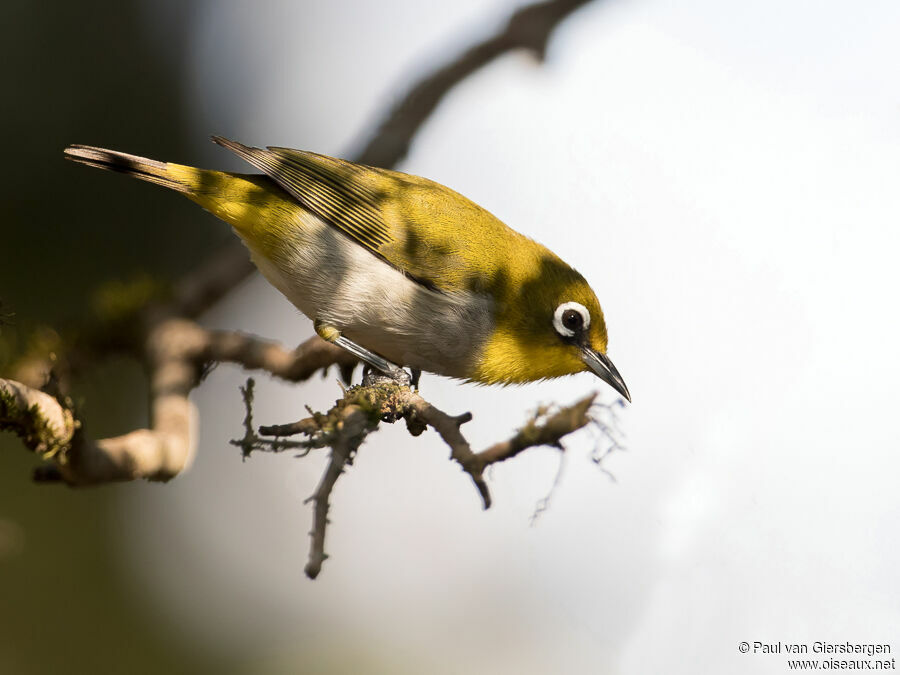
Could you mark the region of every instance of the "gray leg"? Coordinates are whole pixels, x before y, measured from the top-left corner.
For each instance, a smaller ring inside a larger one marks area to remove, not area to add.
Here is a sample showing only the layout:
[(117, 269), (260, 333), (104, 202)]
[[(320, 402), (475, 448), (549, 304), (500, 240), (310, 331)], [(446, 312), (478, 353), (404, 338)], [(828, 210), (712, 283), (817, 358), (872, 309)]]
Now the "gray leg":
[(320, 337), (344, 349), (374, 368), (384, 373), (393, 379), (405, 384), (409, 384), (410, 376), (403, 369), (375, 353), (345, 337), (334, 327), (318, 320), (314, 322), (316, 331)]
[(346, 350), (356, 356), (361, 360), (396, 380), (408, 380), (409, 376), (403, 369), (371, 351), (342, 336), (334, 340), (334, 344)]

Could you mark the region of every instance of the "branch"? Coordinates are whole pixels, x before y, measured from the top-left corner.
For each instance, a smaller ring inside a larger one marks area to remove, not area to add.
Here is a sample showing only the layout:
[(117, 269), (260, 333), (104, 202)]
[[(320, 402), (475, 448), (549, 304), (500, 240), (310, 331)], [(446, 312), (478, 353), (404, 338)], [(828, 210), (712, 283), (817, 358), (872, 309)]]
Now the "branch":
[[(418, 437), (430, 425), (450, 448), (451, 456), (470, 476), (480, 495), (485, 509), (491, 506), (491, 496), (483, 474), (487, 467), (515, 456), (528, 448), (545, 445), (562, 449), (561, 439), (594, 421), (589, 412), (597, 393), (593, 393), (569, 406), (553, 411), (546, 407), (538, 410), (519, 431), (509, 439), (495, 444), (478, 453), (474, 453), (460, 430), (462, 424), (472, 419), (470, 412), (454, 417), (438, 409), (410, 388), (383, 376), (370, 373), (364, 379), (363, 385), (349, 388), (327, 413), (311, 412), (311, 416), (290, 424), (261, 427), (259, 433), (273, 438), (261, 438), (248, 428), (244, 439), (231, 442), (243, 448), (245, 455), (254, 450), (265, 449), (276, 451), (300, 447), (308, 449), (331, 447), (329, 464), (316, 491), (310, 499), (315, 504), (312, 541), (306, 573), (312, 579), (318, 575), (327, 556), (324, 551), (329, 500), (333, 488), (345, 465), (349, 463), (367, 436), (377, 430), (380, 422), (392, 423), (403, 418), (411, 434)], [(252, 419), (251, 402), (252, 382), (248, 382), (248, 388), (244, 390), (248, 421)], [(305, 440), (285, 441), (284, 436), (303, 435)]]
[(540, 61), (544, 60), (550, 36), (559, 23), (575, 10), (590, 0), (549, 0), (524, 6), (512, 15), (502, 31), (471, 47), (417, 83), (394, 105), (381, 123), (370, 141), (354, 160), (363, 164), (385, 167), (395, 166), (407, 155), (413, 138), (450, 90), (470, 75), (505, 53), (518, 49), (527, 49)]
[(372, 421), (359, 406), (351, 406), (344, 409), (340, 416), (339, 427), (340, 433), (332, 440), (331, 451), (328, 466), (315, 492), (308, 500), (314, 502), (314, 525), (311, 534), (312, 541), (308, 562), (304, 569), (309, 578), (315, 579), (320, 572), (322, 564), (328, 556), (324, 553), (325, 535), (328, 522), (329, 501), (331, 493), (337, 480), (368, 433), (373, 430)]
[(19, 436), (28, 448), (46, 458), (51, 459), (64, 451), (73, 437), (76, 427), (73, 414), (51, 395), (31, 388), (16, 381), (0, 379), (0, 431), (10, 431)]
[(245, 334), (205, 329), (186, 319), (169, 319), (158, 325), (148, 337), (146, 360), (150, 371), (151, 397), (151, 426), (116, 437), (93, 441), (73, 431), (81, 426), (74, 418), (73, 413), (52, 396), (12, 380), (0, 380), (0, 429), (16, 432), (29, 448), (51, 461), (35, 475), (41, 481), (63, 481), (71, 485), (85, 485), (140, 479), (167, 481), (176, 475), (191, 462), (195, 449), (196, 412), (188, 397), (191, 390), (199, 383), (208, 364), (226, 362), (239, 364), (249, 369), (262, 370), (282, 379), (294, 382), (306, 380), (318, 371), (336, 364), (347, 379), (357, 363), (356, 359), (343, 350), (313, 336), (294, 350)]
[(460, 431), (461, 424), (471, 419), (471, 413), (453, 417), (437, 409), (416, 393), (409, 391), (404, 393), (402, 399), (406, 406), (406, 414), (416, 417), (435, 429), (451, 450), (451, 456), (471, 477), (482, 498), (485, 510), (491, 506), (491, 498), (483, 476), (484, 470), (492, 464), (512, 458), (528, 448), (546, 445), (562, 449), (560, 442), (563, 437), (587, 425), (592, 419), (588, 412), (596, 396), (595, 392), (569, 406), (560, 409), (548, 417), (549, 408), (542, 408), (510, 439), (497, 443), (478, 453), (473, 452), (469, 444)]

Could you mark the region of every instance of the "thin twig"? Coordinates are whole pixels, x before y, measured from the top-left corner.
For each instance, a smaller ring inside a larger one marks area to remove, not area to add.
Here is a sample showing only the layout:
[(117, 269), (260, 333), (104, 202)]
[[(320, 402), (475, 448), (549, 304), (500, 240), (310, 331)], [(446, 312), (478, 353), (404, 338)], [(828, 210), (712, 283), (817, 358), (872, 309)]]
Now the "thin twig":
[[(459, 427), (473, 418), (470, 412), (453, 417), (435, 407), (407, 386), (370, 372), (362, 385), (350, 388), (326, 413), (311, 412), (310, 416), (291, 424), (261, 427), (260, 434), (275, 436), (272, 440), (261, 439), (253, 433), (252, 450), (269, 443), (269, 450), (277, 451), (283, 449), (284, 435), (302, 435), (307, 439), (294, 442), (309, 447), (331, 447), (328, 467), (316, 491), (310, 499), (315, 504), (310, 557), (306, 569), (308, 576), (315, 578), (327, 556), (324, 549), (330, 494), (342, 470), (367, 436), (378, 428), (380, 422), (393, 423), (403, 417), (412, 435), (417, 436), (428, 427), (434, 428), (450, 449), (452, 457), (472, 479), (480, 495), (485, 509), (491, 506), (491, 495), (483, 473), (487, 467), (515, 456), (528, 448), (544, 445), (559, 448), (564, 437), (590, 424), (592, 420), (588, 413), (596, 394), (590, 394), (572, 405), (553, 411), (542, 409), (509, 439), (493, 445), (479, 453), (474, 453)], [(244, 388), (245, 403), (249, 406), (250, 401)], [(247, 441), (232, 441), (237, 445), (245, 445)]]
[(311, 579), (316, 579), (327, 556), (324, 549), (326, 532), (328, 523), (329, 500), (336, 482), (369, 431), (373, 430), (377, 423), (373, 424), (362, 409), (355, 406), (346, 408), (342, 415), (340, 432), (332, 443), (328, 466), (315, 492), (308, 500), (314, 502), (314, 525), (311, 534), (311, 545), (308, 563), (305, 567), (305, 573)]
[(530, 526), (535, 526), (542, 514), (548, 510), (553, 496), (561, 483), (566, 463), (566, 455), (565, 448), (560, 442), (560, 446), (559, 464), (552, 484), (546, 495), (538, 501), (530, 519)]

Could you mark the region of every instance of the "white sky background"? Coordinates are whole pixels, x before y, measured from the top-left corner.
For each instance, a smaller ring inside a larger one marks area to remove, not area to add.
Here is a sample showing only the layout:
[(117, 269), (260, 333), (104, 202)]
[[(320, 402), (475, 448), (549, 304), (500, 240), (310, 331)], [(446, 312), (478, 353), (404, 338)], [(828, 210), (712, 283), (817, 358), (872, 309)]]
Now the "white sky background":
[[(303, 503), (321, 474), (324, 458), (256, 457), (244, 464), (226, 440), (239, 435), (241, 371), (220, 366), (196, 394), (202, 425), (200, 454), (192, 471), (168, 486), (128, 486), (120, 528), (132, 548), (122, 573), (146, 584), (147, 605), (192, 640), (247, 664), (248, 672), (289, 672), (299, 666), (374, 673), (786, 673), (783, 657), (738, 654), (740, 640), (893, 642), (900, 650), (900, 505), (896, 382), (900, 377), (897, 305), (900, 208), (900, 6), (893, 2), (621, 2), (599, 2), (573, 16), (554, 36), (547, 64), (537, 69), (524, 54), (505, 57), (454, 90), (419, 136), (403, 169), (447, 183), (553, 249), (591, 280), (607, 315), (613, 357), (635, 396), (622, 418), (630, 449), (609, 459), (615, 485), (589, 462), (590, 438), (574, 439), (550, 509), (533, 529), (528, 518), (553, 481), (558, 459), (552, 450), (532, 451), (492, 472), (495, 508), (481, 513), (475, 491), (433, 434), (413, 441), (399, 426), (373, 435), (335, 490), (326, 566), (314, 584), (302, 577), (312, 513)], [(376, 3), (198, 3), (194, 52), (186, 83), (195, 95), (197, 154), (207, 166), (239, 166), (204, 141), (210, 133), (337, 154), (349, 151), (395, 86), (493, 25), (513, 5), (475, 0), (443, 4), (406, 1)], [(539, 401), (569, 402), (600, 384), (588, 375), (516, 389), (476, 388), (425, 375), (423, 392), (444, 410), (476, 413), (466, 430), (477, 447), (506, 436)], [(251, 331), (293, 344), (312, 334), (310, 323), (260, 279), (254, 279), (208, 315), (208, 324)], [(337, 397), (333, 378), (294, 388), (258, 377), (257, 423), (286, 422)]]

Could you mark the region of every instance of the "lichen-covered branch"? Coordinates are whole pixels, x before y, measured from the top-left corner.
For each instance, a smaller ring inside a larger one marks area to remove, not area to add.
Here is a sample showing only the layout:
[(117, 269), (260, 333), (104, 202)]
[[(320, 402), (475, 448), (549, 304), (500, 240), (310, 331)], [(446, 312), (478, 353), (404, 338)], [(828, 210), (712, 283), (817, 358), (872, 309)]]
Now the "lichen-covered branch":
[[(315, 493), (310, 499), (315, 505), (311, 547), (306, 572), (311, 579), (317, 576), (326, 557), (324, 548), (330, 495), (338, 477), (368, 435), (376, 430), (381, 422), (392, 423), (404, 418), (411, 435), (418, 436), (431, 426), (450, 448), (451, 459), (455, 460), (472, 479), (480, 495), (485, 509), (491, 506), (491, 495), (484, 476), (485, 469), (492, 464), (506, 460), (529, 448), (543, 445), (562, 448), (561, 439), (592, 422), (589, 412), (597, 393), (593, 393), (569, 406), (556, 409), (541, 408), (511, 438), (495, 444), (480, 452), (474, 452), (460, 430), (462, 424), (472, 419), (471, 413), (452, 416), (438, 409), (409, 387), (377, 374), (369, 373), (361, 386), (351, 387), (327, 413), (313, 413), (308, 417), (290, 424), (261, 427), (257, 436), (249, 427), (245, 438), (232, 443), (243, 448), (245, 454), (260, 449), (279, 451), (291, 448), (331, 448), (329, 464)], [(248, 420), (252, 419), (250, 407), (253, 398), (245, 394), (253, 389), (251, 381), (244, 393)], [(304, 440), (286, 441), (284, 436), (302, 435)]]
[(191, 462), (195, 448), (196, 413), (188, 398), (190, 392), (199, 382), (207, 364), (227, 362), (239, 364), (249, 369), (262, 370), (282, 379), (295, 382), (307, 379), (315, 373), (336, 364), (347, 379), (358, 361), (346, 352), (314, 336), (293, 350), (246, 334), (205, 329), (186, 319), (170, 319), (161, 322), (148, 336), (146, 360), (150, 374), (151, 413), (150, 427), (108, 439), (92, 440), (84, 433), (74, 434), (78, 424), (71, 411), (52, 396), (12, 380), (0, 380), (0, 430), (10, 430), (20, 435), (27, 446), (52, 462), (40, 468), (36, 476), (41, 481), (63, 481), (71, 485), (85, 485), (140, 479), (169, 481)]
[(51, 395), (31, 388), (16, 381), (0, 379), (0, 431), (9, 431), (19, 436), (27, 448), (47, 459), (52, 459), (68, 447), (77, 428), (72, 412)]

